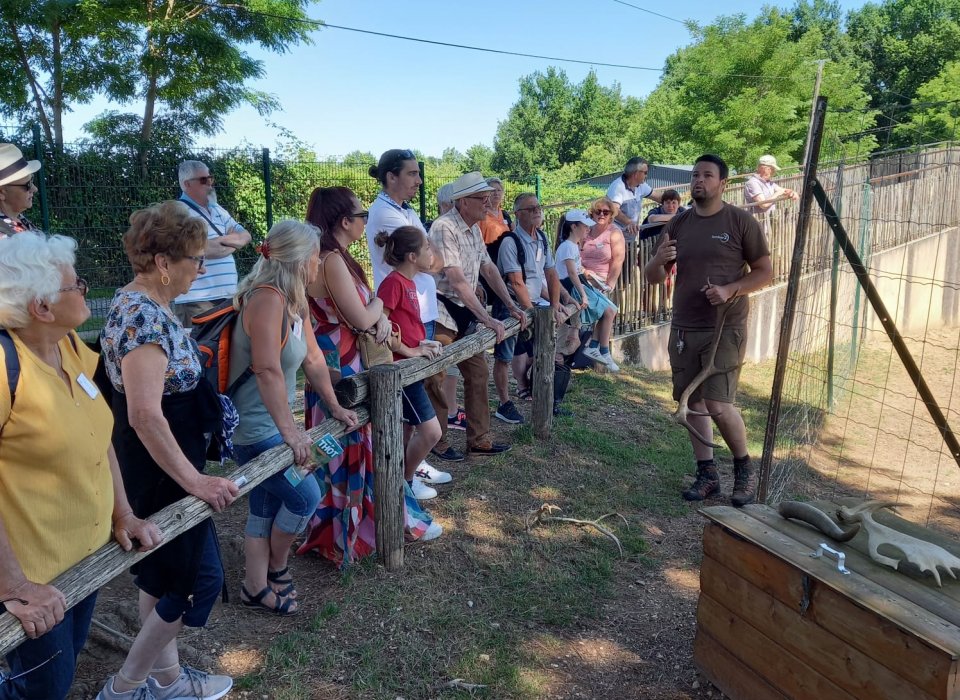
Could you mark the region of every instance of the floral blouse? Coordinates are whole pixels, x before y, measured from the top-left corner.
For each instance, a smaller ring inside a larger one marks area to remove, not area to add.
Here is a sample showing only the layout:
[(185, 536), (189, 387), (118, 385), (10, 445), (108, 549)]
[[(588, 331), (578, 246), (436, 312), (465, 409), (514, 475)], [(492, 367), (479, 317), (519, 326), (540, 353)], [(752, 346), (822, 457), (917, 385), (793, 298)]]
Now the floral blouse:
[(142, 292), (118, 290), (111, 305), (101, 337), (105, 370), (115, 390), (123, 393), (121, 370), (121, 361), (130, 352), (143, 345), (156, 343), (168, 357), (164, 385), (164, 395), (188, 392), (195, 388), (203, 372), (198, 348), (195, 342), (171, 312)]

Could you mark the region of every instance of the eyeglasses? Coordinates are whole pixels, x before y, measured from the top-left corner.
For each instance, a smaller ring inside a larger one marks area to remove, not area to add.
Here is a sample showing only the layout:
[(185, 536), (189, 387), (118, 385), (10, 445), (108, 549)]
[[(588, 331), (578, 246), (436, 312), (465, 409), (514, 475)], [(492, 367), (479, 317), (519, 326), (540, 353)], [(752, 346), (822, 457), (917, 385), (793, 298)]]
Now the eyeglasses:
[(544, 208), (540, 205), (536, 205), (534, 206), (525, 207), (516, 209), (515, 212), (529, 211), (532, 212), (542, 212)]
[(9, 183), (7, 186), (19, 187), (25, 190), (29, 190), (34, 187), (34, 181), (32, 178), (26, 183)]
[(595, 210), (590, 213), (596, 216), (606, 216), (611, 214), (613, 210), (607, 209), (603, 209), (599, 210)]
[(57, 291), (62, 292), (79, 291), (82, 297), (88, 293), (89, 289), (88, 283), (82, 278), (77, 278), (76, 283), (71, 286), (62, 288)]
[(464, 197), (466, 199), (471, 199), (481, 201), (485, 201), (489, 202), (491, 197), (487, 194), (483, 195), (476, 195)]
[(348, 218), (361, 218), (367, 220), (369, 216), (369, 212), (365, 210), (364, 211), (353, 213), (348, 216)]
[(187, 181), (195, 181), (201, 184), (206, 185), (213, 185), (215, 181), (214, 177), (211, 175), (199, 177), (191, 178)]
[(182, 259), (188, 259), (193, 261), (197, 263), (197, 269), (199, 270), (204, 265), (205, 261), (205, 255), (193, 256), (187, 255)]

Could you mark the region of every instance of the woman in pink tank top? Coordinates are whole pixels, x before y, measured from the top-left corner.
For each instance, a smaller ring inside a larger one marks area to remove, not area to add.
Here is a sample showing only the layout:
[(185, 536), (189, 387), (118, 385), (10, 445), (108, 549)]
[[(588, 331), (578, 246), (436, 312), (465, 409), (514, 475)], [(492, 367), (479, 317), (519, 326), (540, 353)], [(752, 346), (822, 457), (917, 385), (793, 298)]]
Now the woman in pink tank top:
[(618, 207), (608, 197), (601, 197), (593, 202), (589, 215), (596, 223), (584, 239), (581, 257), (583, 267), (600, 277), (612, 289), (617, 285), (625, 257), (625, 243), (623, 235), (619, 228), (613, 223)]

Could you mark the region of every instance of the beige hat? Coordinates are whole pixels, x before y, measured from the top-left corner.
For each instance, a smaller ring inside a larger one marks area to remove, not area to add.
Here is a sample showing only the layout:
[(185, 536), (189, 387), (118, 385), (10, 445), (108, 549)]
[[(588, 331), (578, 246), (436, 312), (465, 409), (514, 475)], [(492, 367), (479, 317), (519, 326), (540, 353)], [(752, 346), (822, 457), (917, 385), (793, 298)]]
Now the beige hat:
[(38, 171), (41, 167), (41, 163), (36, 160), (26, 161), (19, 148), (12, 144), (6, 143), (0, 145), (0, 187), (28, 176)]
[(493, 188), (487, 182), (480, 172), (474, 171), (463, 175), (452, 183), (452, 191), (450, 196), (452, 202), (473, 194), (493, 191)]
[(772, 155), (762, 155), (758, 161), (758, 165), (762, 165), (771, 167), (775, 170), (781, 170), (777, 163), (776, 158)]

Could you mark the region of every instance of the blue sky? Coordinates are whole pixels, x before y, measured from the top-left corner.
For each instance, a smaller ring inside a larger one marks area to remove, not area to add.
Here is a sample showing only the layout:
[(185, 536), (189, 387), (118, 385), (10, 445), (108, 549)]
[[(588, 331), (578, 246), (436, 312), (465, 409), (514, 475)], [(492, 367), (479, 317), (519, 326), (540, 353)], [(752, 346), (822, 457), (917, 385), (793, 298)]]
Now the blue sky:
[[(228, 114), (222, 134), (200, 141), (226, 147), (246, 142), (258, 146), (274, 147), (278, 131), (269, 122), (287, 128), (321, 155), (338, 156), (357, 149), (377, 153), (392, 147), (411, 147), (434, 156), (451, 146), (463, 151), (477, 142), (492, 145), (497, 126), (516, 99), (519, 78), (552, 65), (550, 61), (475, 52), (397, 40), (328, 28), (312, 32), (313, 44), (296, 46), (283, 56), (254, 50), (250, 53), (265, 62), (267, 76), (254, 86), (277, 96), (283, 108), (264, 118), (248, 107)], [(691, 41), (685, 26), (609, 0), (487, 0), (481, 4), (452, 0), (325, 0), (310, 7), (309, 16), (334, 24), (463, 44), (583, 60), (662, 68), (666, 57)], [(709, 24), (718, 14), (744, 13), (752, 19), (765, 3), (761, 0), (737, 0), (727, 3), (693, 0), (683, 4), (629, 0), (633, 4), (676, 17)], [(659, 72), (595, 67), (601, 84), (619, 82), (624, 94), (643, 97), (657, 85)], [(82, 124), (111, 105), (100, 99), (64, 117), (68, 141), (82, 136)], [(554, 64), (564, 69), (573, 81), (580, 81), (590, 69), (590, 65)], [(840, 0), (845, 11), (861, 6), (863, 0)], [(143, 107), (137, 102), (126, 109), (139, 112)]]

